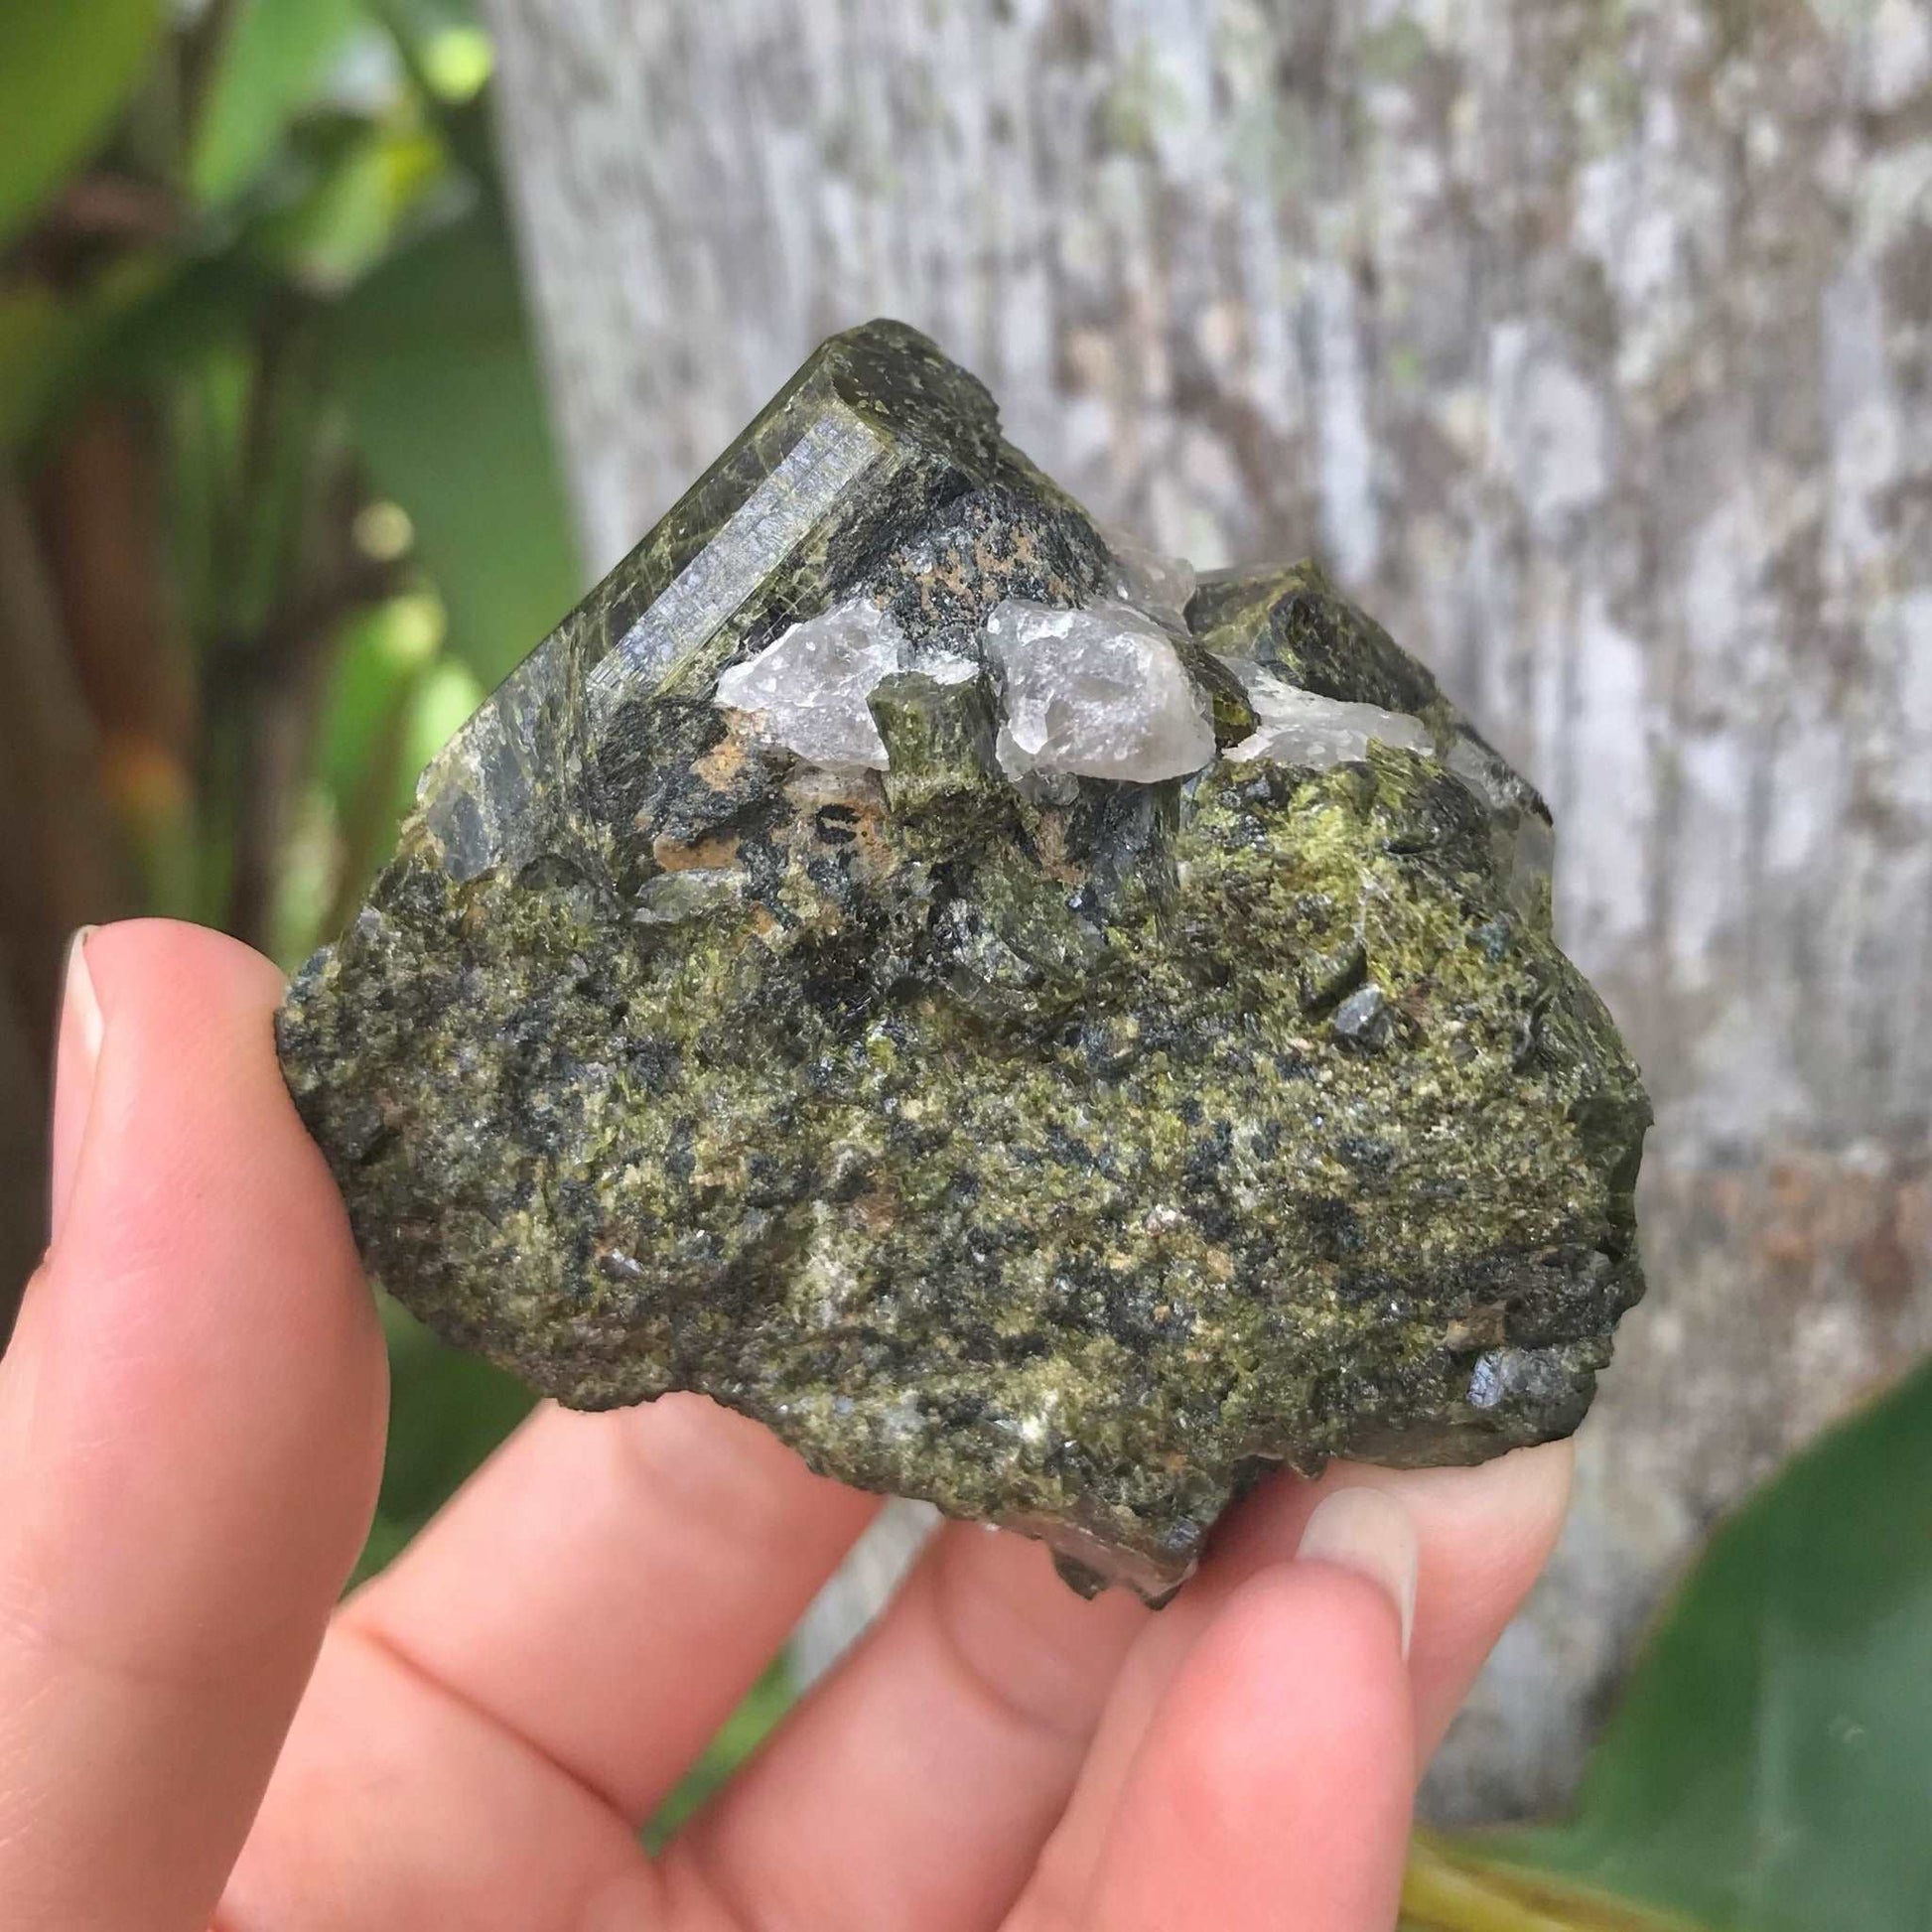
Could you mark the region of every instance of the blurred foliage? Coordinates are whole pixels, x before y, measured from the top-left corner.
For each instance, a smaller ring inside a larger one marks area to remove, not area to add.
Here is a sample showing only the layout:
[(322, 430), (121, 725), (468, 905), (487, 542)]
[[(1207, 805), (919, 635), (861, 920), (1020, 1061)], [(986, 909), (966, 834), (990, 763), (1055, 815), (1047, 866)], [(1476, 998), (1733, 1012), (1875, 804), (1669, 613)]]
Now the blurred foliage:
[(273, 168), (306, 132), (305, 119), (328, 100), (330, 74), (359, 29), (371, 24), (362, 0), (254, 0), (235, 9), (217, 31), (206, 94), (186, 141), (185, 170), (188, 189), (202, 206), (216, 207), (268, 191)]
[(335, 318), (335, 341), (345, 405), (372, 480), (413, 517), (418, 558), (433, 575), (449, 606), (454, 649), (486, 686), (493, 686), (558, 617), (557, 588), (576, 583), (579, 567), (561, 490), (524, 487), (524, 479), (545, 477), (551, 461), (543, 395), (529, 350), (500, 210), (492, 207), (448, 228), (370, 276)]
[[(158, 36), (155, 6), (118, 1), (89, 9), (10, 8), (0, 29), (0, 122), (10, 129), (0, 202), (24, 226), (0, 273), (0, 448), (31, 479), (60, 475), (79, 430), (108, 422), (155, 478), (153, 527), (83, 531), (80, 549), (116, 546), (154, 565), (144, 646), (179, 657), (180, 698), (167, 717), (141, 717), (124, 687), (102, 706), (103, 785), (121, 808), (138, 903), (225, 924), (293, 959), (352, 902), (384, 850), (426, 744), (537, 639), (582, 588), (481, 97), (489, 72), (488, 42), (464, 8), (413, 0), (211, 0)], [(90, 613), (68, 611), (83, 686), (114, 676), (113, 640), (82, 634)], [(172, 765), (179, 810), (155, 823), (155, 766)]]
[(93, 0), (89, 6), (34, 4), (34, 0), (15, 0), (0, 9), (0, 124), (7, 132), (0, 146), (0, 244), (6, 243), (96, 139), (134, 85), (160, 24), (160, 0)]
[[(345, 921), (390, 849), (420, 768), (575, 598), (582, 584), (489, 137), (489, 41), (459, 0), (209, 0), (164, 29), (157, 0), (101, 0), (86, 9), (0, 3), (0, 462), (30, 492), (63, 634), (52, 640), (88, 712), (126, 910), (158, 910), (228, 926), (292, 966)], [(449, 1349), (385, 1300), (393, 1393), (381, 1499), (355, 1581), (391, 1560), (529, 1410), (530, 1395), (498, 1370)], [(717, 1785), (781, 1714), (793, 1694), (782, 1662), (765, 1674), (652, 1829), (658, 1839)], [(57, 948), (72, 913), (56, 909), (40, 939)], [(24, 647), (0, 627), (0, 654)]]

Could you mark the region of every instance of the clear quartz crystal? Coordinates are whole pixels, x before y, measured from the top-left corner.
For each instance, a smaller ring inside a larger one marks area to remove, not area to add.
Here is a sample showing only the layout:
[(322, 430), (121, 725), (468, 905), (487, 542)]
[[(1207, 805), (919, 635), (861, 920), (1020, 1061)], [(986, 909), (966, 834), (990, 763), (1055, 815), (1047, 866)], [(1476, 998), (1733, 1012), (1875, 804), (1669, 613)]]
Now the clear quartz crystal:
[(1220, 659), (1241, 681), (1258, 718), (1257, 730), (1226, 753), (1231, 761), (1265, 759), (1280, 763), (1321, 767), (1363, 758), (1371, 740), (1395, 747), (1429, 753), (1435, 749), (1431, 734), (1418, 718), (1365, 703), (1346, 702), (1319, 696), (1290, 684), (1247, 659), (1225, 656)]
[(901, 667), (924, 675), (941, 685), (955, 685), (968, 682), (977, 677), (979, 670), (977, 660), (966, 654), (935, 648), (913, 651)]
[(987, 651), (1003, 682), (1003, 714), (996, 752), (1002, 768), (1013, 779), (1062, 773), (1150, 783), (1195, 771), (1213, 759), (1215, 748), (1208, 706), (1161, 624), (1142, 612), (1114, 602), (1065, 611), (1008, 599), (993, 610), (986, 626)]
[(1167, 555), (1143, 543), (1135, 534), (1108, 524), (1100, 531), (1115, 564), (1115, 593), (1125, 604), (1161, 617), (1181, 618), (1197, 584), (1194, 568), (1186, 558)]
[(1550, 823), (1526, 805), (1507, 765), (1484, 743), (1459, 732), (1444, 759), (1445, 765), (1487, 805), (1494, 824), (1496, 849), (1507, 878), (1530, 887), (1552, 879), (1555, 837)]
[(790, 627), (763, 651), (720, 674), (714, 698), (720, 706), (757, 715), (764, 732), (813, 766), (833, 771), (886, 770), (890, 760), (867, 702), (873, 689), (886, 677), (901, 670), (919, 671), (944, 685), (968, 682), (979, 674), (975, 659), (955, 651), (914, 649), (892, 617), (869, 600), (858, 597)]

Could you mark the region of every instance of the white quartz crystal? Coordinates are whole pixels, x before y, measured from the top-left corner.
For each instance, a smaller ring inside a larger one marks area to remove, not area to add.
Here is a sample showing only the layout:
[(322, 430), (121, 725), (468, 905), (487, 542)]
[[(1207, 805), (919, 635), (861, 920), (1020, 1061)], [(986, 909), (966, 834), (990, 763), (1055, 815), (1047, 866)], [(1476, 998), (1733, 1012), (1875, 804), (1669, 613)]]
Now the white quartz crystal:
[(1303, 690), (1270, 673), (1251, 660), (1224, 656), (1220, 660), (1239, 677), (1258, 718), (1257, 730), (1226, 753), (1231, 761), (1265, 759), (1280, 763), (1323, 767), (1364, 758), (1370, 741), (1427, 753), (1435, 750), (1431, 734), (1418, 718), (1368, 704), (1335, 700)]
[(898, 669), (907, 643), (893, 617), (862, 597), (787, 628), (768, 648), (721, 673), (715, 693), (718, 705), (757, 714), (764, 732), (808, 762), (829, 769), (886, 769), (887, 752), (866, 700), (879, 681)]
[(1115, 593), (1122, 602), (1153, 614), (1180, 619), (1196, 587), (1196, 572), (1185, 558), (1169, 556), (1142, 543), (1135, 535), (1109, 524), (1099, 530), (1115, 563)]
[(1011, 600), (997, 606), (985, 625), (988, 653), (1002, 680), (1003, 718), (997, 743), (998, 761), (1010, 778), (1068, 774), (1147, 782), (1184, 775), (1211, 761), (1215, 749), (1208, 705), (1161, 625), (1142, 612), (1114, 602), (1066, 611)]
[(979, 674), (977, 660), (959, 652), (912, 647), (893, 618), (869, 600), (858, 597), (790, 627), (763, 651), (720, 674), (714, 699), (721, 706), (757, 715), (760, 730), (813, 766), (834, 771), (887, 770), (888, 753), (868, 706), (869, 695), (884, 678), (901, 670), (918, 671), (945, 685), (968, 682)]
[(1488, 806), (1493, 825), (1492, 840), (1505, 878), (1533, 891), (1537, 883), (1551, 881), (1554, 861), (1554, 832), (1549, 822), (1524, 803), (1517, 780), (1501, 759), (1476, 739), (1458, 733), (1444, 759), (1445, 766)]
[(1451, 743), (1444, 759), (1447, 768), (1476, 794), (1493, 813), (1518, 809), (1518, 799), (1512, 787), (1513, 775), (1499, 758), (1480, 742), (1459, 732)]
[(937, 649), (912, 652), (902, 668), (919, 672), (942, 685), (953, 685), (968, 682), (978, 675), (979, 666), (975, 659), (965, 654)]

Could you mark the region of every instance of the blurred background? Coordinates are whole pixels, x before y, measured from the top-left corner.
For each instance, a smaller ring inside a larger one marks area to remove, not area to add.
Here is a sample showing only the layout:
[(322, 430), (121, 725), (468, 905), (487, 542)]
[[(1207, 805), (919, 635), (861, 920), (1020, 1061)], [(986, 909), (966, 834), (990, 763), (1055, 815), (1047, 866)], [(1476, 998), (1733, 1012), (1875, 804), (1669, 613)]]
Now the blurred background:
[[(1659, 1105), (1640, 1204), (1650, 1282), (1584, 1438), (1579, 1509), (1551, 1577), (1504, 1642), (1426, 1791), (1440, 1822), (1576, 1817), (1566, 1829), (1441, 1844), (1443, 1892), (1411, 1897), (1419, 1926), (1584, 1924), (1583, 1918), (1455, 1917), (1456, 1848), (1662, 1901), (1715, 1925), (1918, 1927), (1932, 1886), (1932, 1388), (1908, 1373), (1932, 1338), (1932, 3), (1887, 0), (0, 0), (0, 1302), (40, 1251), (48, 1039), (65, 935), (78, 921), (157, 910), (224, 925), (291, 965), (336, 928), (390, 846), (416, 771), (488, 688), (657, 516), (824, 334), (879, 312), (927, 328), (1001, 396), (1012, 437), (1098, 511), (1202, 565), (1312, 552), (1442, 677), (1557, 810), (1559, 931), (1625, 1028)], [(518, 1391), (391, 1314), (396, 1432), (368, 1568), (384, 1560), (522, 1411)], [(892, 1570), (880, 1549), (814, 1626), (821, 1658)], [(712, 1762), (715, 1773), (788, 1695), (775, 1673)]]

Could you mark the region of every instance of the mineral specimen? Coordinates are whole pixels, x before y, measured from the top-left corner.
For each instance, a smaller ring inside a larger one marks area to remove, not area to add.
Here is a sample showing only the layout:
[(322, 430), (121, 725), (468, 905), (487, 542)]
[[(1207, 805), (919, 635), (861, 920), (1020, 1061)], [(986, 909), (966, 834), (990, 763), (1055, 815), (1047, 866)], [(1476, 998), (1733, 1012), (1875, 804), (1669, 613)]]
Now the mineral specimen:
[(1121, 1582), (1158, 1601), (1188, 1574), (1217, 1515), (1263, 1469), (1345, 1453), (1395, 1463), (1466, 1462), (1574, 1429), (1639, 1283), (1631, 1198), (1648, 1106), (1604, 1009), (1552, 942), (1545, 805), (1446, 702), (1430, 675), (1306, 564), (1203, 576), (1103, 533), (1001, 436), (987, 392), (910, 329), (879, 322), (828, 341), (721, 460), (507, 681), (426, 772), (397, 854), (350, 928), (298, 975), (278, 1024), (287, 1082), (339, 1177), (371, 1269), (433, 1327), (582, 1408), (695, 1389), (763, 1421), (823, 1471), (1045, 1538), (1076, 1587)]

